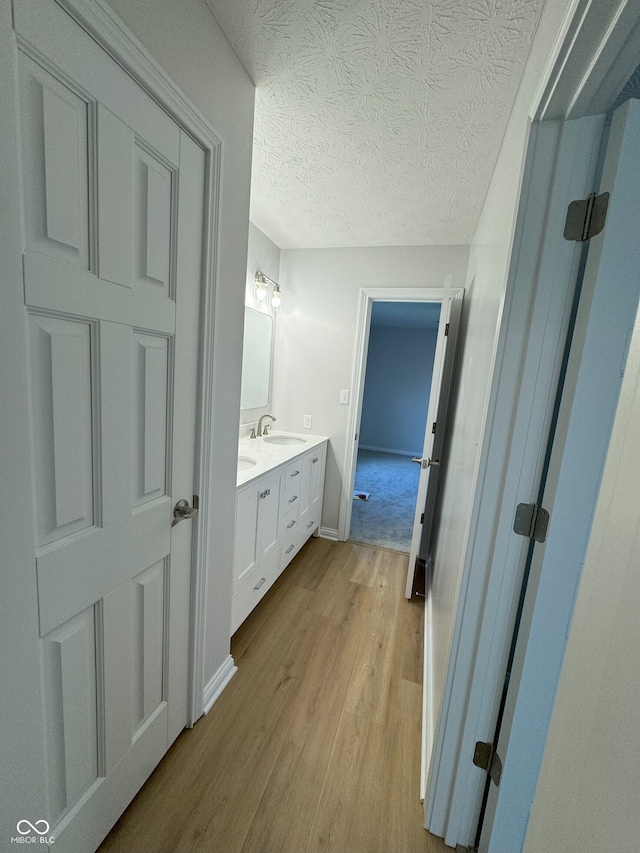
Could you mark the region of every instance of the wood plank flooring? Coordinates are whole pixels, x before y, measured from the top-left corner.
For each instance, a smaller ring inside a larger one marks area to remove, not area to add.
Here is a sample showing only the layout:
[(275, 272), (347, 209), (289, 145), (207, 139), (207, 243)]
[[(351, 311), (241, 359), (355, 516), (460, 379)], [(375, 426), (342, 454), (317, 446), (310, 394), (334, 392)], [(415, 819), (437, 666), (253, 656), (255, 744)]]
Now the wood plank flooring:
[(403, 598), (407, 555), (362, 545), (311, 539), (232, 639), (232, 653), (239, 670), (211, 711), (190, 730), (183, 732), (100, 848), (99, 853), (416, 853), (445, 853), (451, 849), (423, 829), (419, 797), (423, 605)]

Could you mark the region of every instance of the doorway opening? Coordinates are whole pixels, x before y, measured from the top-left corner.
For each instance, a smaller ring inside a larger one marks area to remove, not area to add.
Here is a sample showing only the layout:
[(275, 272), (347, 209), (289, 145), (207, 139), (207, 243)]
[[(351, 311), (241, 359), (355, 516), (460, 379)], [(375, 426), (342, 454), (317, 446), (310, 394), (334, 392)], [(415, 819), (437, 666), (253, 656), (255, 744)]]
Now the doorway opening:
[[(435, 332), (436, 340), (432, 369), (427, 371), (430, 387), (425, 386), (424, 397), (428, 398), (426, 423), (422, 422), (422, 449), (419, 455), (406, 458), (418, 463), (418, 487), (414, 510), (408, 565), (407, 597), (418, 591), (415, 582), (418, 557), (431, 541), (434, 528), (440, 475), (440, 457), (436, 454), (442, 451), (446, 443), (446, 417), (438, 418), (437, 413), (441, 403), (443, 413), (448, 411), (453, 377), (453, 362), (458, 329), (464, 289), (451, 287), (452, 275), (446, 273), (442, 288), (363, 288), (360, 292), (351, 401), (348, 417), (344, 477), (337, 539), (344, 542), (350, 537), (353, 508), (361, 498), (354, 499), (355, 487), (366, 495), (367, 490), (362, 482), (355, 484), (367, 368), (367, 356), (372, 328), (371, 321), (375, 306), (397, 302), (399, 311), (405, 305), (414, 306), (416, 310), (428, 306), (439, 315), (437, 327), (432, 327)], [(382, 450), (397, 450), (396, 444), (364, 444), (363, 450), (367, 447)], [(382, 409), (379, 403), (373, 410), (381, 418)], [(387, 347), (387, 356), (394, 349)], [(372, 336), (377, 337), (374, 324)], [(391, 416), (397, 412), (391, 406)]]
[(404, 552), (410, 552), (419, 482), (420, 468), (411, 460), (422, 455), (441, 306), (439, 302), (395, 302), (377, 301), (372, 303), (362, 398), (362, 407), (358, 434), (352, 510), (349, 538), (355, 541)]

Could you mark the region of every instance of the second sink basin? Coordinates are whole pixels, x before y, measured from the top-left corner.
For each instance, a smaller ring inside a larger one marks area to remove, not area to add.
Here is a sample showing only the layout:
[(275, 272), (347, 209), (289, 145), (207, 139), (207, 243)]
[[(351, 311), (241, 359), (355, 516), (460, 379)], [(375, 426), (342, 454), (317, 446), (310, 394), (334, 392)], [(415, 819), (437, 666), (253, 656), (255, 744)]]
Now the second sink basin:
[(278, 435), (268, 435), (263, 437), (263, 441), (267, 443), (279, 445), (293, 445), (306, 443), (306, 439), (294, 436)]
[(256, 465), (256, 460), (250, 457), (244, 456), (239, 456), (237, 462), (237, 468), (238, 472), (247, 470), (252, 467)]

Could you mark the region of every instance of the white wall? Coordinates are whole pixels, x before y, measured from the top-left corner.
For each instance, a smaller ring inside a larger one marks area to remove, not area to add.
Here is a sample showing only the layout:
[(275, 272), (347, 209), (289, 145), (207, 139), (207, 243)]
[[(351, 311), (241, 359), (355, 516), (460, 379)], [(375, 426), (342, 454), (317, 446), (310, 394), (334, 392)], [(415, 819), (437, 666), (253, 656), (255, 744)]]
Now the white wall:
[(640, 506), (637, 495), (640, 478), (640, 445), (637, 426), (640, 421), (640, 322), (637, 318), (630, 350), (569, 637), (524, 848), (526, 853), (545, 853), (552, 850), (591, 853), (603, 851), (633, 851), (639, 849), (640, 819), (638, 796), (640, 789), (640, 738), (638, 734), (638, 708), (640, 704), (640, 621), (638, 617), (640, 598)]
[(422, 454), (437, 335), (436, 330), (421, 328), (401, 328), (373, 325), (370, 332), (359, 440), (359, 447), (417, 456)]
[(505, 134), (470, 250), (459, 357), (460, 371), (448, 455), (447, 475), (443, 490), (440, 520), (434, 550), (434, 580), (432, 588), (432, 667), (435, 725), (439, 719), (455, 629), (460, 589), (464, 571), (471, 572), (469, 534), (477, 485), (503, 307), (531, 118), (568, 6), (568, 0), (547, 0)]
[[(460, 626), (457, 622), (462, 582), (476, 571), (484, 571), (487, 567), (473, 565), (473, 510), (480, 498), (478, 476), (481, 464), (489, 404), (525, 157), (532, 113), (570, 2), (566, 0), (547, 0), (506, 131), (471, 247), (463, 316), (458, 382), (451, 428), (447, 470), (443, 488), (440, 518), (434, 549), (434, 573), (431, 594), (432, 623), (430, 648), (435, 733), (434, 773), (429, 782), (428, 805), (435, 808), (427, 814), (427, 826), (438, 835), (447, 835), (447, 843), (468, 845), (473, 842), (482, 784), (462, 758), (460, 768), (449, 750), (441, 762), (443, 748), (450, 750), (454, 740), (458, 745), (465, 708), (454, 707), (455, 722), (447, 733), (448, 743), (443, 742), (445, 730), (437, 728), (442, 715), (450, 661), (454, 661)], [(482, 499), (497, 506), (498, 494), (482, 494)], [(462, 792), (451, 809), (454, 786)]]
[[(254, 291), (255, 273), (259, 270), (273, 280), (279, 282), (280, 278), (280, 248), (250, 221), (249, 228), (245, 294), (245, 304), (254, 308)], [(240, 425), (254, 424), (261, 415), (271, 411), (271, 397), (266, 407), (248, 409), (240, 412)], [(274, 342), (278, 319), (278, 314), (267, 306), (259, 309), (272, 316), (274, 323)], [(240, 430), (244, 434), (248, 430)]]
[(254, 86), (220, 28), (203, 0), (108, 0), (111, 6), (157, 61), (205, 117), (223, 142), (220, 235), (217, 263), (217, 289), (215, 297), (214, 360), (219, 367), (214, 382), (214, 446), (212, 458), (214, 491), (209, 502), (210, 540), (214, 545), (207, 581), (208, 596), (206, 610), (205, 682), (209, 681), (228, 657), (229, 643), (237, 442), (239, 417), (243, 314), (247, 252), (254, 99)]
[(518, 122), (509, 124), (511, 135), (504, 142), (470, 251), (461, 334), (458, 355), (458, 378), (449, 436), (446, 474), (443, 481), (440, 516), (434, 547), (434, 575), (431, 589), (432, 609), (432, 675), (434, 711), (438, 711), (444, 690), (462, 577), (486, 419), (510, 255), (513, 224), (517, 204), (527, 128), (526, 111), (518, 116)]
[(468, 245), (448, 246), (351, 248), (323, 249), (294, 249), (282, 251), (280, 280), (284, 296), (277, 327), (273, 397), (273, 411), (282, 429), (300, 432), (303, 428), (303, 414), (313, 415), (312, 433), (329, 436), (330, 440), (326, 477), (322, 527), (337, 532), (344, 470), (348, 407), (339, 403), (340, 389), (351, 389), (359, 292), (361, 288), (419, 287), (442, 288), (446, 273), (453, 273), (452, 286), (463, 286), (468, 262)]

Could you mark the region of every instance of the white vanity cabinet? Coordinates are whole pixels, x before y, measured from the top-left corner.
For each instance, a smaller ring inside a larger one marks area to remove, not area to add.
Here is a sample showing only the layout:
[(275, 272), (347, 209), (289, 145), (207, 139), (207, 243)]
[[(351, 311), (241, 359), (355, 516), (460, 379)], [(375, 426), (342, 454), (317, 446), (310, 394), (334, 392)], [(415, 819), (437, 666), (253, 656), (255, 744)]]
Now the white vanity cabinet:
[(320, 525), (324, 482), (326, 447), (321, 446), (306, 454), (302, 462), (302, 474), (301, 497), (299, 509), (299, 531), (305, 540), (318, 529)]
[(236, 519), (234, 565), (234, 590), (232, 602), (231, 633), (235, 632), (312, 534), (319, 531), (321, 516), (326, 454), (326, 439), (292, 458), (289, 451), (287, 462), (277, 464), (269, 471), (238, 487), (236, 501)]
[(235, 589), (241, 587), (260, 565), (266, 562), (278, 549), (279, 505), (281, 481), (279, 474), (263, 477), (237, 492), (236, 507), (236, 530), (234, 560)]

